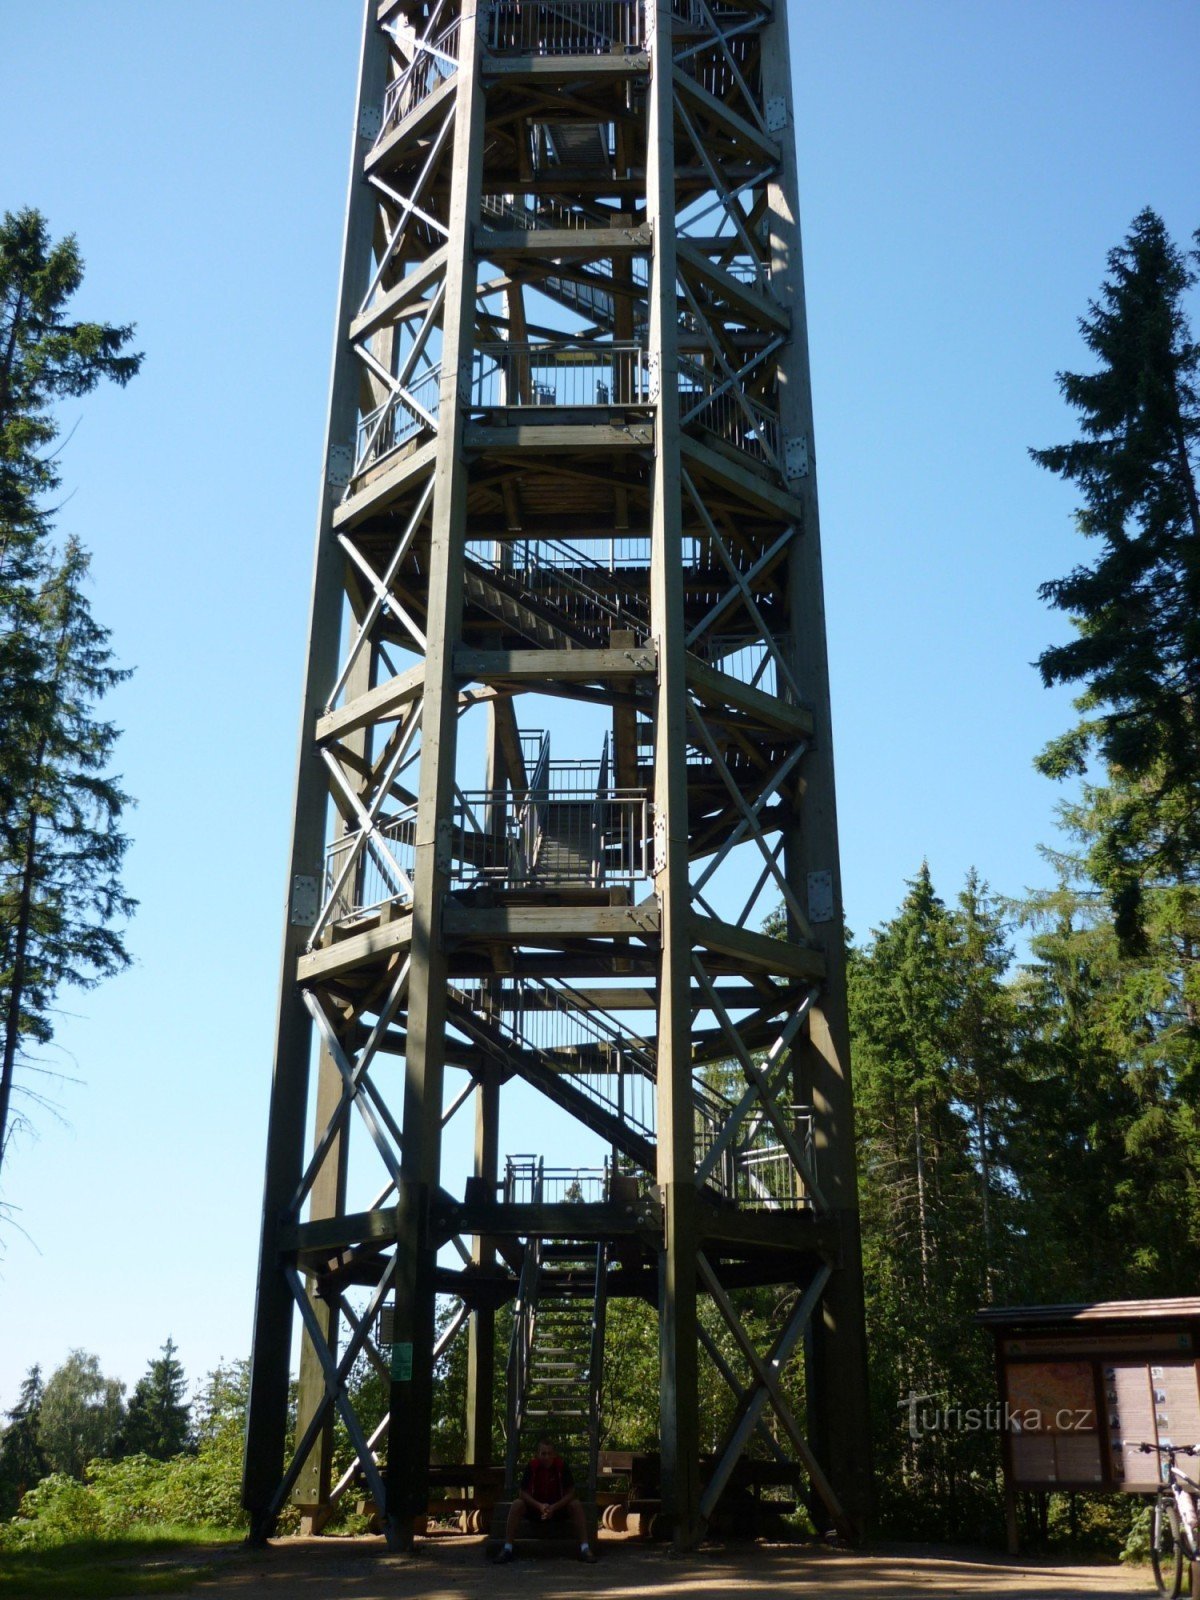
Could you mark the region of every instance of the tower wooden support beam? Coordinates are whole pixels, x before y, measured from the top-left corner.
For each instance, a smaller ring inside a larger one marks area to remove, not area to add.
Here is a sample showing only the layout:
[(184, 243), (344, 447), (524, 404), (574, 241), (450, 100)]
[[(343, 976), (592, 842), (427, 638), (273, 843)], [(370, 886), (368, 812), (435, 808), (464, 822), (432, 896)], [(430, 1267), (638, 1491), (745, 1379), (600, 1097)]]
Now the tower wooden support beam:
[[(354, 1477), (332, 1481), (332, 1423), (340, 1416), (394, 1548), (409, 1549), (429, 1500), (429, 1454), (436, 1368), (454, 1337), (468, 1341), (467, 1451), (473, 1472), (490, 1464), (499, 1405), (522, 1440), (540, 1296), (593, 1304), (589, 1399), (558, 1415), (590, 1415), (574, 1446), (594, 1459), (605, 1298), (629, 1293), (658, 1308), (663, 1519), (679, 1547), (695, 1544), (768, 1410), (827, 1525), (853, 1535), (869, 1518), (869, 1453), (841, 904), (815, 474), (785, 6), (731, 0), (368, 0), (318, 530), (264, 1194), (244, 1495), (259, 1539), (290, 1497), (319, 1532)], [(701, 1468), (700, 1371), (710, 1359), (730, 1392), (732, 1421), (713, 1468)], [(764, 1349), (755, 1348), (738, 1296), (761, 1284), (790, 1287)], [(518, 1084), (544, 1109), (524, 1122), (540, 1156), (501, 1150), (501, 1107)], [(358, 1416), (347, 1381), (363, 1352), (388, 1379), (384, 1414)], [(804, 1348), (809, 1426), (803, 1435), (779, 1374)], [(474, 1114), (471, 1171), (446, 1169), (444, 1129)], [(515, 1303), (506, 1394), (494, 1393), (496, 1312)], [(298, 1446), (284, 1459), (294, 1328), (301, 1327)], [(733, 1360), (704, 1332), (704, 1300), (732, 1334)]]

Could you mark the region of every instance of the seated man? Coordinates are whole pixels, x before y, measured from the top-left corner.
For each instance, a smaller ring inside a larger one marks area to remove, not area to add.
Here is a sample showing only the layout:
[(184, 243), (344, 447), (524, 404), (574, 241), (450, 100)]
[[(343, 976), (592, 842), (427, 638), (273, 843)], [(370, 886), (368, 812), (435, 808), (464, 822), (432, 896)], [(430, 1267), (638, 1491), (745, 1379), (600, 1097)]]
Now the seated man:
[(527, 1467), (516, 1499), (510, 1508), (507, 1518), (504, 1545), (497, 1558), (501, 1562), (510, 1562), (514, 1557), (513, 1543), (523, 1519), (527, 1517), (536, 1521), (569, 1520), (579, 1541), (581, 1561), (594, 1563), (597, 1559), (590, 1546), (584, 1513), (576, 1494), (570, 1469), (556, 1452), (551, 1439), (543, 1437), (538, 1440), (535, 1454)]

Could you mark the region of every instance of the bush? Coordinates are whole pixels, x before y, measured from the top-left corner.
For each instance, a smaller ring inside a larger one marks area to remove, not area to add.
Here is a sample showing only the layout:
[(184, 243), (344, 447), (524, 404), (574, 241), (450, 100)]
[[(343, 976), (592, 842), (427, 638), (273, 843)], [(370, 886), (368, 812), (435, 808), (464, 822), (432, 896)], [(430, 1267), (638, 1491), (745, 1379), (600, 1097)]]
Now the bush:
[(195, 1455), (181, 1455), (162, 1462), (141, 1454), (117, 1461), (95, 1460), (89, 1463), (84, 1483), (64, 1474), (52, 1474), (24, 1495), (18, 1516), (0, 1526), (0, 1549), (38, 1548), (85, 1540), (122, 1538), (136, 1528), (198, 1528), (234, 1531), (244, 1528), (246, 1519), (240, 1504), (241, 1451), (232, 1441), (216, 1439)]
[(0, 1550), (51, 1546), (83, 1539), (103, 1537), (106, 1531), (101, 1503), (90, 1487), (64, 1473), (53, 1473), (24, 1495), (18, 1516), (0, 1527)]

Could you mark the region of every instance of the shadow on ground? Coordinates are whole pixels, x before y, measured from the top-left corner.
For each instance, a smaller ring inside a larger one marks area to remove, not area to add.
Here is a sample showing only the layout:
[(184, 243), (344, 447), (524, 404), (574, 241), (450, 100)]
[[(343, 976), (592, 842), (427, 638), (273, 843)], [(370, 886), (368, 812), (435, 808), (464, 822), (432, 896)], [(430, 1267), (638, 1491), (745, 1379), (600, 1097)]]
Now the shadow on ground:
[(1110, 1564), (1069, 1565), (949, 1548), (890, 1546), (866, 1554), (799, 1545), (715, 1545), (676, 1559), (665, 1548), (609, 1538), (600, 1543), (601, 1563), (588, 1567), (567, 1559), (529, 1559), (498, 1568), (483, 1561), (483, 1539), (448, 1536), (420, 1541), (413, 1556), (391, 1555), (380, 1539), (278, 1540), (266, 1551), (246, 1552), (190, 1591), (205, 1600), (494, 1600), (564, 1600), (580, 1594), (647, 1600), (736, 1595), (745, 1600), (791, 1595), (842, 1600), (915, 1600), (929, 1596), (1013, 1596), (1028, 1600), (1111, 1600), (1154, 1591), (1149, 1573)]

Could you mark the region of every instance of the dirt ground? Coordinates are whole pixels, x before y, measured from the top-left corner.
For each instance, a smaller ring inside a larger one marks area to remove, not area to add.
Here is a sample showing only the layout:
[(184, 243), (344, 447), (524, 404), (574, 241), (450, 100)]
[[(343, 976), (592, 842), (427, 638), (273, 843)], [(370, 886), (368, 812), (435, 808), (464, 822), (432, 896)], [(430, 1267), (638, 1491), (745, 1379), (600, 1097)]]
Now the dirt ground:
[(599, 1544), (600, 1563), (590, 1567), (548, 1555), (496, 1567), (484, 1562), (482, 1538), (457, 1537), (424, 1540), (413, 1556), (390, 1555), (381, 1540), (278, 1540), (266, 1551), (223, 1555), (213, 1576), (189, 1591), (198, 1600), (530, 1600), (563, 1600), (588, 1593), (623, 1600), (673, 1600), (677, 1597), (737, 1595), (742, 1600), (794, 1595), (809, 1600), (831, 1595), (839, 1600), (912, 1600), (919, 1596), (1019, 1596), (1026, 1600), (1107, 1600), (1155, 1592), (1150, 1572), (1111, 1565), (1069, 1565), (946, 1548), (892, 1546), (868, 1555), (800, 1545), (728, 1545), (674, 1559), (665, 1548), (608, 1535)]

